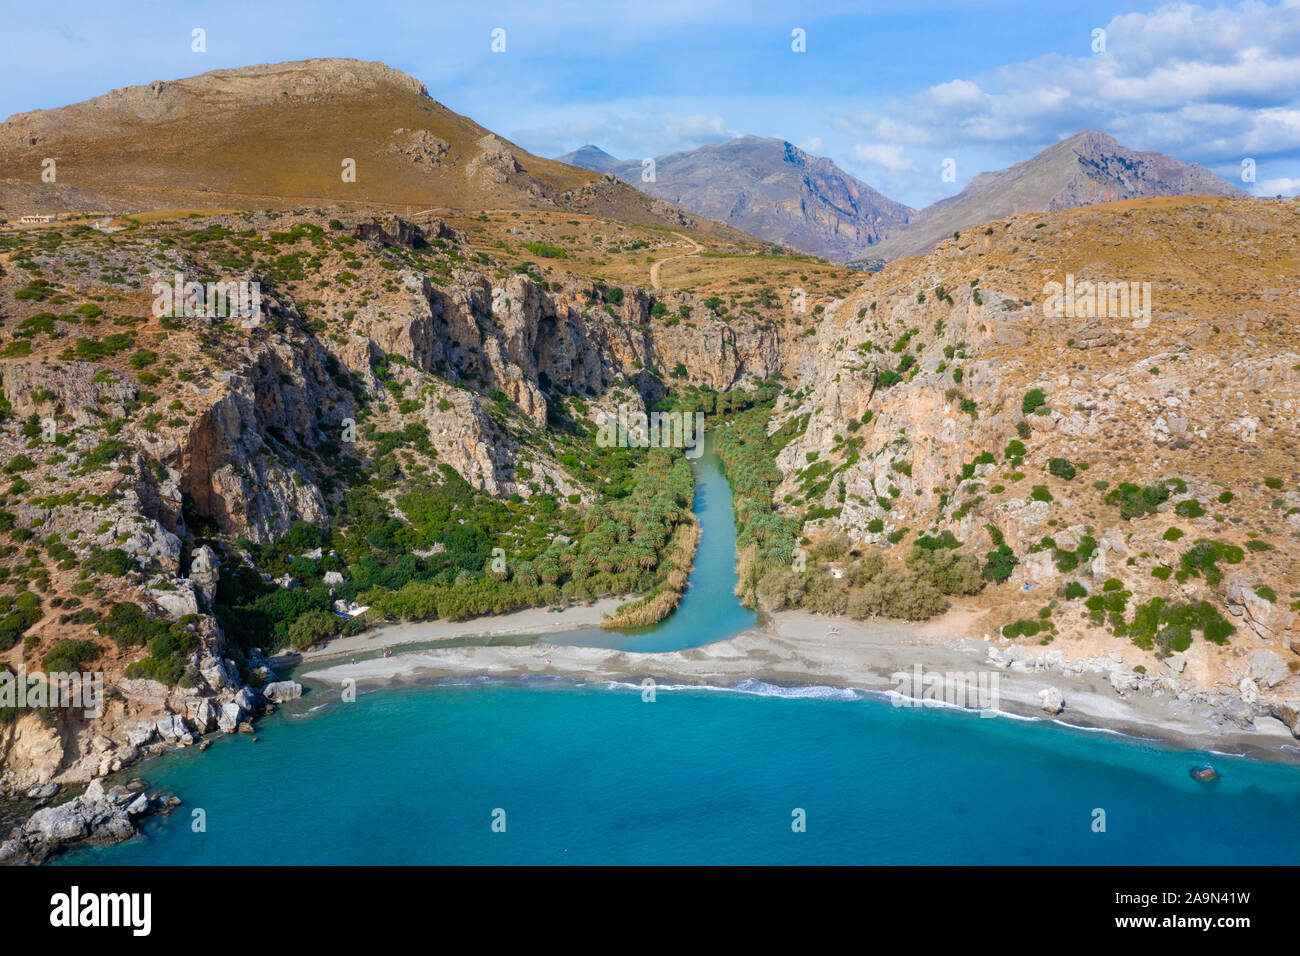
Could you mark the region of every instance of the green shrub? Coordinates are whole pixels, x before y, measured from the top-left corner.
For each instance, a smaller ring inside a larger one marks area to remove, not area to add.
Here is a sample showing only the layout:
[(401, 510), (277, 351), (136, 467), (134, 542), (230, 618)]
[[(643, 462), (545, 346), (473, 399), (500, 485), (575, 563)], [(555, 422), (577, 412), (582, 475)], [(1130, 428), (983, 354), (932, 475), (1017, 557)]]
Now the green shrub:
[(986, 580), (996, 583), (1001, 583), (1009, 578), (1018, 562), (1017, 558), (1011, 548), (1005, 544), (1000, 544), (997, 549), (986, 554), (986, 562), (982, 570), (982, 577)]
[(943, 595), (974, 595), (985, 587), (978, 559), (972, 554), (952, 548), (929, 549), (922, 546), (918, 539), (907, 560), (907, 566), (920, 580)]
[(289, 626), (289, 643), (295, 650), (304, 651), (320, 640), (337, 634), (342, 626), (342, 620), (336, 615), (328, 611), (320, 610), (309, 610)]
[(533, 254), (544, 258), (567, 259), (568, 255), (567, 251), (562, 248), (544, 243), (538, 242), (523, 242), (522, 245), (526, 250)]
[(1071, 480), (1075, 477), (1077, 472), (1075, 466), (1066, 459), (1062, 458), (1052, 458), (1049, 462), (1049, 473), (1065, 480)]
[(1155, 513), (1158, 506), (1168, 500), (1171, 492), (1166, 485), (1158, 482), (1144, 487), (1125, 482), (1120, 484), (1109, 492), (1104, 499), (1107, 504), (1118, 504), (1120, 508), (1120, 515), (1123, 521)]
[(95, 659), (100, 653), (100, 649), (90, 640), (65, 638), (56, 642), (41, 660), (45, 674), (74, 672), (80, 670), (80, 665)]
[(937, 537), (923, 535), (917, 538), (915, 546), (924, 550), (931, 551), (942, 549), (952, 550), (960, 547), (961, 543), (950, 530), (946, 529)]
[(39, 599), (29, 591), (22, 591), (14, 595), (0, 595), (0, 651), (6, 651), (12, 648), (23, 635), (26, 630), (41, 619), (42, 615)]
[(32, 470), (36, 467), (36, 462), (28, 456), (20, 453), (12, 457), (9, 462), (5, 464), (3, 471), (7, 474), (13, 475)]
[(1184, 573), (1193, 576), (1203, 575), (1206, 581), (1212, 586), (1216, 586), (1222, 579), (1223, 575), (1216, 563), (1221, 560), (1229, 564), (1240, 564), (1244, 559), (1244, 552), (1240, 547), (1206, 539), (1200, 539), (1181, 558), (1181, 565)]
[(1096, 624), (1108, 623), (1115, 634), (1121, 636), (1127, 632), (1127, 625), (1124, 618), (1128, 598), (1132, 596), (1130, 591), (1120, 589), (1095, 593), (1084, 602), (1089, 614), (1089, 618)]
[(168, 622), (151, 619), (136, 605), (124, 602), (119, 602), (112, 605), (99, 626), (100, 632), (111, 638), (120, 647), (125, 648), (145, 645), (152, 639), (166, 632), (169, 628)]
[(1185, 651), (1191, 644), (1192, 632), (1201, 631), (1205, 639), (1217, 644), (1223, 644), (1236, 629), (1208, 602), (1192, 602), (1187, 604), (1171, 605), (1158, 596), (1135, 608), (1133, 621), (1129, 631), (1135, 645), (1145, 650), (1153, 650), (1162, 655)]
[(130, 453), (131, 449), (126, 442), (115, 439), (109, 439), (100, 443), (83, 458), (77, 473), (83, 475), (101, 469), (121, 457)]
[(93, 574), (105, 574), (115, 577), (120, 577), (137, 568), (135, 561), (127, 552), (119, 548), (107, 549), (95, 548), (81, 564), (82, 569)]
[(1009, 639), (1013, 639), (1024, 636), (1035, 636), (1041, 633), (1052, 631), (1050, 622), (1032, 619), (1021, 619), (1002, 628), (1002, 635)]

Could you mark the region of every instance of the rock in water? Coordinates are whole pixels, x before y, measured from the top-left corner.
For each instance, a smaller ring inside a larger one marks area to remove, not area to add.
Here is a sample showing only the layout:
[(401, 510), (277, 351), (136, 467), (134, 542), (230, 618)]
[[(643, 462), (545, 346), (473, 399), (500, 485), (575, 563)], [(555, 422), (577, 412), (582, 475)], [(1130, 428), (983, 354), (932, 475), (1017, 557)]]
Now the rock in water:
[(299, 683), (291, 681), (279, 681), (266, 684), (262, 689), (263, 696), (268, 700), (276, 704), (302, 697), (302, 687)]
[(133, 821), (157, 808), (156, 803), (144, 792), (133, 793), (124, 787), (114, 788), (113, 793), (105, 793), (102, 781), (97, 779), (92, 781), (83, 794), (63, 804), (38, 810), (26, 822), (12, 830), (8, 838), (0, 846), (0, 863), (40, 863), (69, 846), (80, 842), (115, 843), (129, 838), (137, 832)]

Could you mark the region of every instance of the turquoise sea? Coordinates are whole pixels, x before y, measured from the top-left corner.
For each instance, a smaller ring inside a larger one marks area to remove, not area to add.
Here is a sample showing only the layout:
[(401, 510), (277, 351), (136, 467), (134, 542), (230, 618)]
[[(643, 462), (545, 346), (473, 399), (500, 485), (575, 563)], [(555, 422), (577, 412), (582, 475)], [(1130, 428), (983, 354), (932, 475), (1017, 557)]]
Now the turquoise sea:
[[(1300, 864), (1300, 768), (1214, 755), (1222, 779), (1209, 787), (1190, 779), (1188, 769), (1209, 757), (1102, 733), (1075, 730), (1046, 721), (987, 719), (951, 710), (897, 708), (875, 696), (827, 688), (783, 688), (750, 681), (731, 689), (659, 689), (653, 702), (644, 701), (639, 687), (543, 679), (441, 683), (364, 692), (355, 703), (324, 702), (310, 694), (259, 723), (256, 744), (247, 736), (218, 738), (208, 752), (180, 751), (131, 771), (181, 796), (185, 804), (168, 817), (149, 819), (140, 838), (119, 846), (81, 850), (62, 863), (153, 864), (615, 863), (1160, 864)], [(628, 639), (602, 632), (576, 632), (556, 639), (663, 651), (727, 638), (753, 623), (735, 600), (730, 492), (710, 449), (696, 464), (703, 538), (692, 587), (677, 613), (657, 629)]]

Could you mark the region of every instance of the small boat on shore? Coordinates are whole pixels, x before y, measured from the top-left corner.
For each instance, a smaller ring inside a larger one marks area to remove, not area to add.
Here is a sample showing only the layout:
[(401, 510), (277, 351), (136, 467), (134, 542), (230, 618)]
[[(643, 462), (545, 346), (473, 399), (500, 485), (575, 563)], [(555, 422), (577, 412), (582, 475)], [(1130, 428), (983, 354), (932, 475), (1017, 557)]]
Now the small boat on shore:
[(1200, 782), (1207, 783), (1213, 782), (1218, 780), (1219, 776), (1216, 770), (1210, 764), (1206, 764), (1191, 768), (1190, 773), (1192, 778)]

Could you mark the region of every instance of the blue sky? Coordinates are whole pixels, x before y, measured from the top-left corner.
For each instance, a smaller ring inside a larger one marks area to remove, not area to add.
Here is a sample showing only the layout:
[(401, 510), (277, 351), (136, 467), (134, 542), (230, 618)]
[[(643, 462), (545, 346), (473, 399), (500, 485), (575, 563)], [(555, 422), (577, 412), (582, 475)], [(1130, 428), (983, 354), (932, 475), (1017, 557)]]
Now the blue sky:
[[(1300, 193), (1300, 0), (1224, 4), (938, 0), (774, 3), (763, 0), (651, 0), (620, 2), (294, 2), (74, 3), (10, 5), (0, 60), (0, 115), (84, 100), (109, 89), (254, 63), (328, 56), (381, 60), (426, 82), (432, 97), (538, 154), (556, 155), (591, 142), (624, 159), (658, 155), (745, 133), (781, 137), (831, 159), (894, 199), (919, 207), (956, 192), (978, 172), (1010, 165), (1083, 128), (1102, 129), (1132, 148), (1158, 150), (1205, 165), (1258, 195)], [(206, 30), (206, 53), (191, 52), (191, 30)], [(948, 157), (955, 161), (957, 181), (944, 183), (939, 171)], [(1241, 181), (1242, 160), (1255, 160), (1257, 182)], [(804, 30), (806, 53), (791, 50), (794, 29)], [(493, 53), (491, 33), (505, 30), (505, 52)], [(1096, 29), (1105, 30), (1105, 51), (1094, 51)]]

